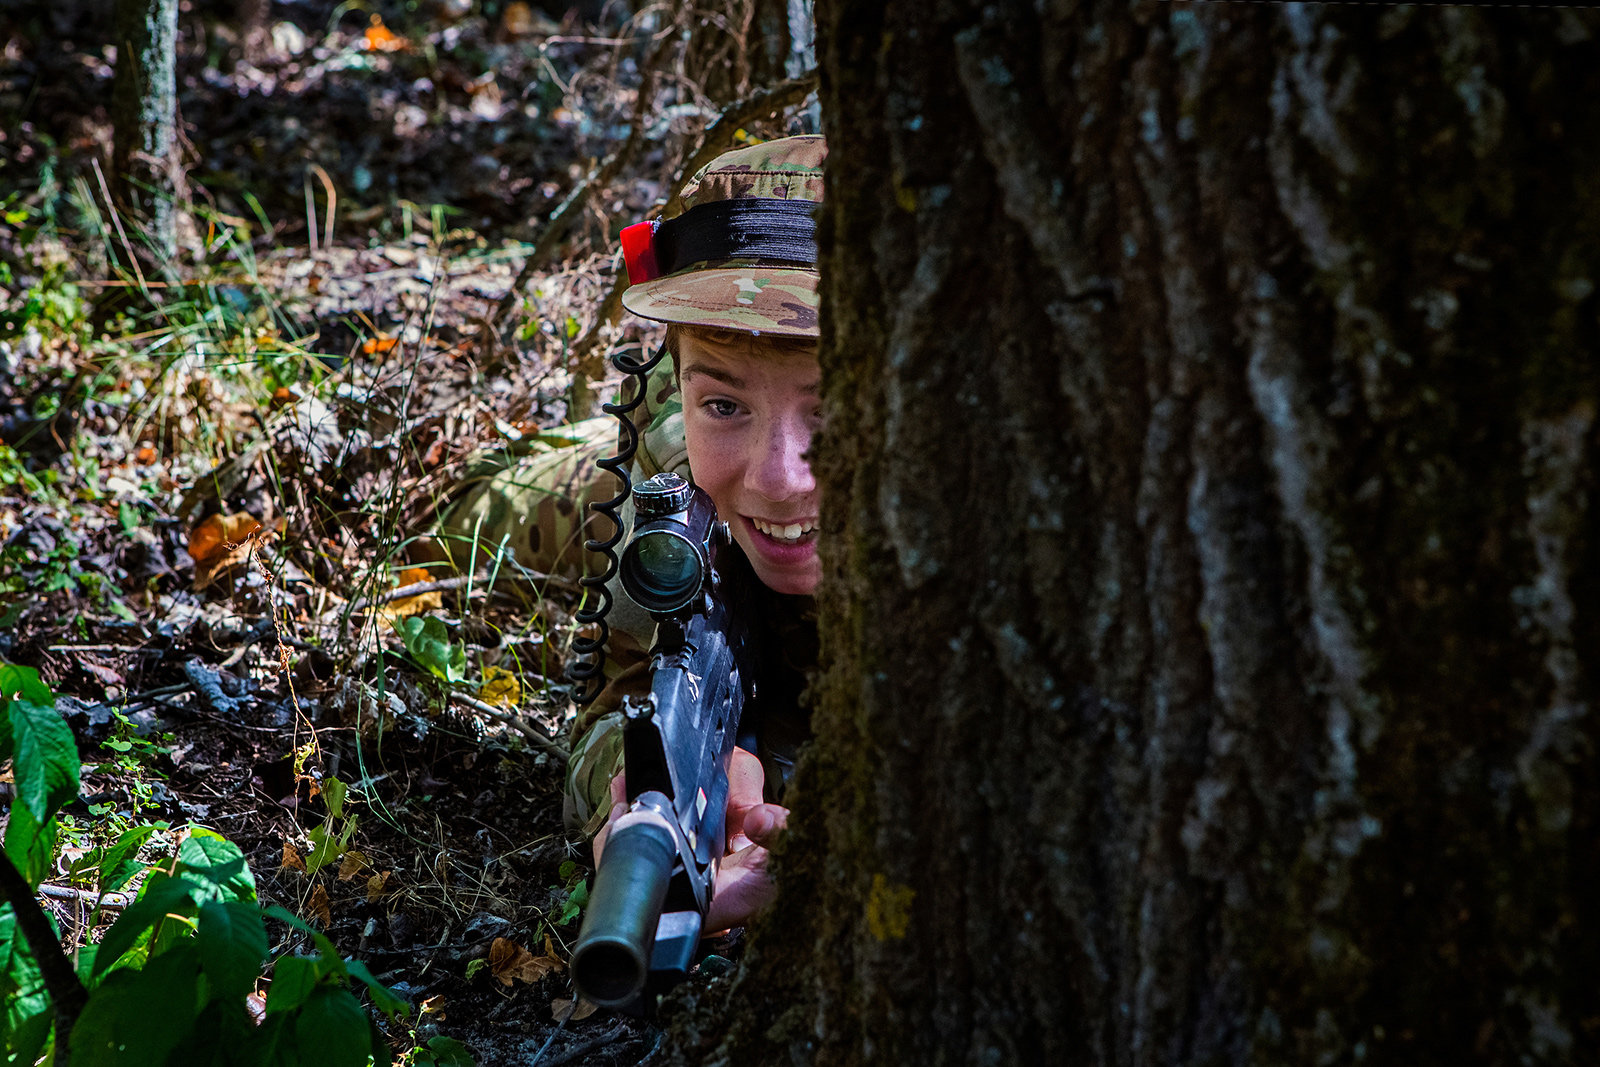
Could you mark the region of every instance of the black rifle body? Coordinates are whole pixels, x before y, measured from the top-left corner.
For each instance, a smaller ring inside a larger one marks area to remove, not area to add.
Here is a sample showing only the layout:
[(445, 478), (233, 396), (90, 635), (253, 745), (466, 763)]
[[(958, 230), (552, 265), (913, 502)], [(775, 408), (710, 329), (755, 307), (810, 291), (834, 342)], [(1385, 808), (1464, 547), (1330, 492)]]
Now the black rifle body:
[(749, 631), (734, 593), (744, 583), (720, 578), (692, 610), (659, 622), (652, 657), (652, 688), (645, 701), (624, 701), (623, 743), (628, 812), (612, 824), (571, 963), (575, 985), (585, 998), (606, 1007), (636, 1008), (643, 994), (658, 992), (684, 977), (692, 965), (724, 850), (729, 765), (746, 702), (754, 694)]

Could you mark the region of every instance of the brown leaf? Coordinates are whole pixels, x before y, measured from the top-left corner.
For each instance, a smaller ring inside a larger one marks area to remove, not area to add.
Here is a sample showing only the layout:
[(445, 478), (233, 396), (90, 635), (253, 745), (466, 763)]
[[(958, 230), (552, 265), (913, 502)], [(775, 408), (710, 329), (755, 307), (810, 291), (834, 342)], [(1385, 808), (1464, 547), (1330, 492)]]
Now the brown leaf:
[(561, 966), (560, 961), (550, 957), (534, 957), (527, 949), (504, 938), (496, 938), (492, 944), (488, 958), (492, 974), (505, 986), (511, 986), (514, 981), (533, 982)]
[(283, 845), (283, 849), (281, 865), (283, 868), (305, 872), (306, 868), (303, 858), (297, 849), (286, 840)]
[(421, 1012), (425, 1015), (437, 1015), (442, 1019), (447, 1002), (447, 998), (442, 993), (423, 999), (420, 1003)]
[(348, 850), (344, 854), (336, 879), (340, 881), (347, 881), (352, 880), (370, 865), (365, 854), (358, 850)]
[[(434, 591), (401, 598), (390, 602), (379, 609), (379, 614), (392, 625), (394, 620), (409, 616), (424, 614), (429, 611), (441, 609), (443, 605), (442, 593)], [(398, 586), (405, 586), (429, 581), (433, 576), (425, 568), (408, 568), (399, 575)]]
[(319, 882), (314, 888), (307, 906), (313, 917), (319, 918), (325, 928), (331, 924), (331, 912), (329, 896), (326, 888)]
[(383, 896), (393, 875), (393, 871), (384, 871), (369, 876), (366, 883), (368, 903), (375, 903)]
[(594, 1014), (598, 1009), (597, 1005), (580, 997), (576, 1002), (566, 998), (556, 998), (552, 1003), (552, 1016), (555, 1021), (562, 1022), (567, 1020), (580, 1021)]

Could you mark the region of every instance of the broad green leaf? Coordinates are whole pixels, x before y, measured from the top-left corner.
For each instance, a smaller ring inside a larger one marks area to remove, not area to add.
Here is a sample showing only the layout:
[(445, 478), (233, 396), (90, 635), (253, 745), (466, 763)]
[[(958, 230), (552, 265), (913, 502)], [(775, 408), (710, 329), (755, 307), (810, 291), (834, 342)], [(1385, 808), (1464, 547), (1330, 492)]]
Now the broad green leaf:
[(321, 784), (321, 792), (329, 812), (336, 818), (341, 818), (343, 814), (344, 802), (348, 789), (347, 784), (336, 778), (329, 777), (324, 779)]
[(57, 824), (53, 818), (40, 825), (27, 805), (18, 796), (13, 798), (4, 836), (4, 851), (32, 888), (36, 888), (52, 869), (57, 832)]
[(295, 1021), (295, 1038), (303, 1055), (313, 1054), (314, 1058), (308, 1056), (307, 1062), (315, 1062), (321, 1067), (367, 1067), (368, 1058), (374, 1050), (372, 1029), (366, 1013), (354, 995), (347, 990), (324, 986), (317, 988), (301, 1008)]
[(263, 913), (266, 917), (285, 922), (292, 927), (309, 935), (320, 954), (319, 964), (324, 975), (346, 976), (345, 964), (335, 945), (323, 934), (312, 927), (304, 920), (280, 906), (274, 905), (263, 909)]
[(27, 700), (12, 700), (8, 709), (15, 749), (13, 771), (17, 798), (25, 803), (37, 822), (42, 823), (78, 794), (80, 761), (70, 727), (53, 707), (37, 705)]
[(51, 999), (45, 988), (41, 971), (18, 926), (12, 906), (0, 906), (0, 1005), (4, 1005), (0, 1012), (0, 1051), (9, 1046), (18, 1063), (33, 1063), (49, 1032), (52, 1022)]
[(113, 844), (90, 853), (86, 860), (98, 873), (98, 889), (101, 894), (113, 892), (125, 885), (148, 865), (138, 860), (138, 851), (153, 833), (168, 828), (165, 822), (135, 826), (123, 832)]
[(142, 889), (139, 898), (126, 908), (101, 941), (92, 973), (96, 976), (103, 974), (140, 940), (142, 936), (171, 914), (189, 916), (194, 913), (194, 896), (198, 886), (182, 878), (150, 878)]
[(215, 885), (220, 892), (213, 898), (223, 900), (255, 901), (256, 897), (255, 881), (241, 850), (233, 843), (214, 831), (200, 827), (192, 827), (189, 835), (180, 845), (178, 858), (182, 867)]
[(456, 1039), (437, 1034), (428, 1040), (419, 1050), (415, 1062), (420, 1065), (426, 1064), (432, 1067), (477, 1067), (468, 1047)]
[(33, 668), (0, 661), (0, 697), (8, 698), (20, 695), (22, 699), (39, 706), (53, 709), (55, 704), (54, 693)]
[(268, 992), (265, 1012), (270, 1017), (293, 1011), (306, 1002), (325, 973), (318, 959), (290, 956), (281, 958), (274, 964), (271, 985)]
[(312, 847), (305, 859), (307, 874), (314, 874), (323, 867), (339, 859), (345, 848), (337, 837), (329, 834), (325, 826), (316, 826), (307, 835)]
[(347, 973), (364, 984), (368, 989), (376, 1006), (387, 1015), (394, 1017), (402, 1015), (409, 1011), (409, 1004), (376, 979), (364, 963), (358, 960), (349, 960), (344, 962)]
[(451, 641), (444, 623), (435, 616), (411, 616), (400, 620), (399, 631), (407, 651), (426, 669), (444, 681), (453, 683), (465, 680), (466, 657), (465, 646)]
[(268, 954), (268, 940), (259, 907), (250, 902), (207, 902), (200, 907), (197, 940), (201, 960), (206, 976), (212, 986), (211, 997), (221, 1000), (239, 999), (252, 992)]
[(111, 973), (92, 993), (72, 1032), (71, 1053), (75, 1067), (122, 1067), (129, 1064), (159, 1064), (191, 1033), (199, 1006), (198, 952), (193, 944), (184, 944), (150, 960), (142, 970), (121, 969)]

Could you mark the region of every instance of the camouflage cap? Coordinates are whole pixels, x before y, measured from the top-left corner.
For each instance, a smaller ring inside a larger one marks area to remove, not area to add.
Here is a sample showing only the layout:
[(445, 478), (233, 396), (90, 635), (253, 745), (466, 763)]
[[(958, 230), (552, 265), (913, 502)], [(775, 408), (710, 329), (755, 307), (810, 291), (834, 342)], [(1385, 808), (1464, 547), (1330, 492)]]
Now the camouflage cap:
[[(755, 254), (713, 256), (682, 265), (662, 263), (671, 273), (630, 286), (621, 298), (626, 309), (644, 318), (671, 323), (800, 337), (819, 337), (813, 206), (823, 199), (823, 163), (827, 148), (821, 136), (797, 136), (727, 152), (698, 172), (685, 189), (684, 212), (651, 232), (674, 242), (671, 223), (684, 218), (725, 220), (731, 214), (743, 217), (733, 224), (756, 232), (742, 234)], [(698, 248), (717, 247), (684, 239), (678, 259)], [(807, 244), (805, 253), (789, 250)], [(786, 248), (782, 235), (792, 240)]]

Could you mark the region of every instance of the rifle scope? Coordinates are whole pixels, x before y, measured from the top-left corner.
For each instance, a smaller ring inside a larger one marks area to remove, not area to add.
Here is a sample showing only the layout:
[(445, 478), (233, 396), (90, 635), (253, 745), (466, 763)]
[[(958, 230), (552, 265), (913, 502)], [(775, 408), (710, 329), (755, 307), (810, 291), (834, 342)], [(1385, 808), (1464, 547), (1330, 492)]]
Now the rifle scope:
[(630, 597), (653, 616), (673, 616), (696, 602), (711, 579), (712, 554), (719, 535), (715, 511), (708, 496), (675, 473), (667, 472), (653, 476), (632, 490), (639, 523), (619, 562), (620, 579)]

